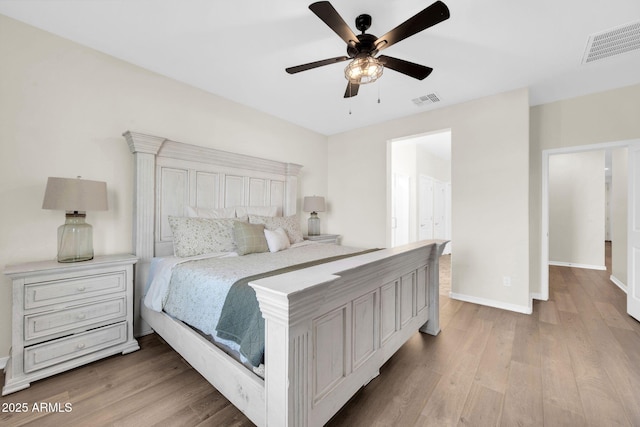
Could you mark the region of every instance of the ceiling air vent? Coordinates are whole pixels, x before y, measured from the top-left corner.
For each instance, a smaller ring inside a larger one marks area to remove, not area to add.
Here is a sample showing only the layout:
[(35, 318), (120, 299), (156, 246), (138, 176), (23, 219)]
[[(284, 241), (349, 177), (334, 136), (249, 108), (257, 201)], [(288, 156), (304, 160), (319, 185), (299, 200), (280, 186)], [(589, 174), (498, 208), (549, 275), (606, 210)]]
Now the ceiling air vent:
[(440, 100), (439, 96), (435, 93), (432, 93), (412, 99), (412, 102), (418, 106), (420, 106), (440, 102)]
[(640, 49), (640, 21), (621, 26), (616, 28), (591, 35), (588, 40), (582, 63), (585, 64), (616, 55)]

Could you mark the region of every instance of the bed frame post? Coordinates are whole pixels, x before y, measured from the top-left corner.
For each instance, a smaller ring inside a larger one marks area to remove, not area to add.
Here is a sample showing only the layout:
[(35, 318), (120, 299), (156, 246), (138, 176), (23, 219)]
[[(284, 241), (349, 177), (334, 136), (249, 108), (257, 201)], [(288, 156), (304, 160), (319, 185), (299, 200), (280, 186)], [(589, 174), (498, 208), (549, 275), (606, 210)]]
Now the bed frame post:
[[(265, 426), (277, 426), (288, 427), (307, 426), (308, 405), (308, 378), (306, 374), (309, 370), (308, 363), (308, 334), (303, 331), (293, 331), (289, 322), (289, 316), (286, 296), (271, 295), (259, 295), (260, 306), (265, 322)], [(262, 294), (262, 290), (256, 290), (257, 294)], [(290, 388), (295, 389), (296, 393), (290, 392)]]
[(154, 247), (155, 189), (156, 157), (165, 139), (157, 137), (128, 131), (123, 134), (134, 157), (133, 225), (133, 247), (135, 255), (139, 257), (139, 262), (135, 269), (134, 310), (134, 335), (138, 336), (150, 333), (151, 329), (140, 316), (140, 302), (144, 289), (148, 267), (154, 255)]
[(439, 322), (439, 259), (443, 252), (448, 241), (438, 240), (435, 245), (431, 256), (429, 260), (429, 283), (433, 283), (437, 284), (429, 295), (429, 305), (430, 309), (428, 322), (420, 328), (420, 332), (426, 333), (432, 335), (438, 335), (440, 331)]

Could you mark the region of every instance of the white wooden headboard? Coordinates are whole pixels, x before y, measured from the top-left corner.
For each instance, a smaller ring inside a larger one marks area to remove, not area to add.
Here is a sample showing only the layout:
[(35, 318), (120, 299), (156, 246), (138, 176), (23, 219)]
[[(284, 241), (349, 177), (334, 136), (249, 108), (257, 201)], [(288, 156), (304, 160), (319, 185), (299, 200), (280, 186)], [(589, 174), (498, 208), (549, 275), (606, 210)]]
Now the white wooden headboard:
[[(173, 254), (172, 236), (167, 219), (169, 215), (184, 216), (188, 205), (203, 208), (218, 208), (244, 206), (278, 206), (279, 213), (283, 215), (296, 214), (298, 179), (301, 165), (270, 160), (172, 141), (166, 138), (127, 131), (123, 134), (134, 157), (133, 247), (139, 261), (136, 267), (136, 302), (134, 324), (142, 325), (139, 315), (139, 304), (147, 279), (149, 263), (154, 256)], [(136, 326), (136, 334), (145, 334), (148, 328), (145, 324), (143, 328)]]

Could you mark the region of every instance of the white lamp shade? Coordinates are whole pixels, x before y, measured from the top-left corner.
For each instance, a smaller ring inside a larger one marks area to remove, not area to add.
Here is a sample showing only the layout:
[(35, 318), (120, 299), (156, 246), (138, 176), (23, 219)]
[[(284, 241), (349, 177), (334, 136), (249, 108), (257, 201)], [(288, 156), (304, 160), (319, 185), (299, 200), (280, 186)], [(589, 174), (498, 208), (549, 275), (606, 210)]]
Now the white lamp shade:
[(320, 196), (308, 196), (304, 197), (303, 206), (303, 211), (308, 212), (325, 212), (325, 201), (324, 197)]
[(77, 178), (65, 178), (49, 177), (47, 183), (42, 208), (46, 209), (84, 212), (89, 211), (108, 210), (106, 183), (101, 181), (94, 181)]

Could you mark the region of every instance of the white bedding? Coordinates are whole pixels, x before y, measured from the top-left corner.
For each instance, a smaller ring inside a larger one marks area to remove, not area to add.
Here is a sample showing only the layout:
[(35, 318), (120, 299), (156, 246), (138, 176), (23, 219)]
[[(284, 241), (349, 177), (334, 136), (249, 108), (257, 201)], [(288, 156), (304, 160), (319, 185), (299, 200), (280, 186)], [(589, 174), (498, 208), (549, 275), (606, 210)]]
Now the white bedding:
[[(216, 331), (222, 308), (230, 288), (239, 279), (285, 267), (334, 256), (358, 252), (362, 249), (356, 248), (305, 241), (291, 246), (289, 249), (274, 253), (268, 252), (239, 256), (235, 253), (218, 253), (186, 258), (168, 257), (154, 259), (150, 270), (149, 283), (144, 301), (145, 305), (152, 310), (165, 312), (210, 336), (216, 341), (237, 352), (240, 348), (237, 343), (219, 338)], [(247, 360), (242, 358), (243, 364)]]

